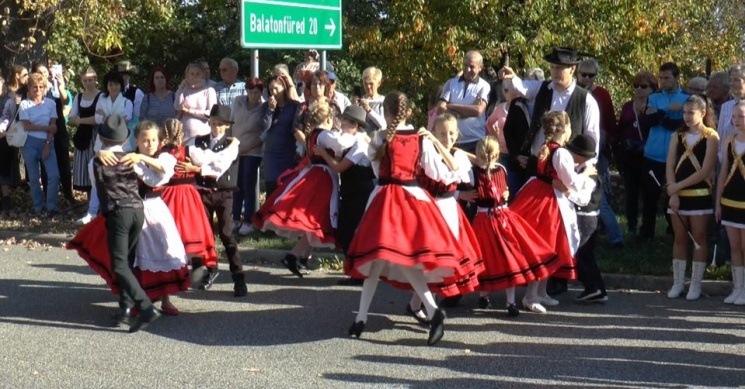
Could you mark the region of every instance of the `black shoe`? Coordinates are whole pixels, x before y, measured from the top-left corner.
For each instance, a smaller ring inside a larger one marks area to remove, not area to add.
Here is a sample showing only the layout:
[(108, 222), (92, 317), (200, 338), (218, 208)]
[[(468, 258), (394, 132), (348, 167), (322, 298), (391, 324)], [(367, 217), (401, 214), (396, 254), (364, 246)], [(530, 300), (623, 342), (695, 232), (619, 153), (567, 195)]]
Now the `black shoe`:
[(608, 300), (607, 293), (605, 292), (601, 292), (601, 294), (594, 297), (585, 299), (583, 302), (588, 303), (596, 303), (603, 304), (607, 302)]
[(117, 312), (114, 316), (115, 326), (124, 325), (130, 325), (134, 318), (133, 313), (131, 307), (119, 307)]
[(568, 291), (568, 285), (566, 279), (559, 279), (549, 278), (547, 289), (547, 294), (553, 297), (564, 293)]
[(243, 297), (247, 295), (247, 286), (245, 282), (245, 281), (241, 282), (235, 282), (234, 285), (234, 297)]
[(422, 311), (421, 307), (418, 311), (413, 311), (410, 305), (411, 304), (407, 304), (405, 309), (406, 313), (414, 318), (420, 325), (425, 326), (429, 325), (430, 321), (426, 318), (422, 318), (416, 315), (417, 313), (422, 312)]
[(507, 312), (509, 317), (514, 317), (519, 316), (519, 310), (516, 305), (515, 303), (507, 303), (506, 308), (507, 306)]
[(427, 343), (429, 346), (433, 346), (441, 340), (444, 335), (444, 321), (446, 317), (445, 313), (442, 308), (438, 308), (435, 313), (430, 323), (430, 328), (429, 335)]
[(453, 308), (458, 306), (460, 301), (462, 297), (462, 295), (458, 295), (458, 296), (443, 298), (438, 304), (439, 306), (447, 308)]
[(297, 264), (298, 260), (294, 255), (288, 253), (281, 261), (282, 264), (295, 275), (300, 278), (303, 278), (303, 274), (300, 271)]
[(603, 294), (601, 290), (585, 290), (573, 300), (576, 302), (586, 302), (591, 299), (596, 298), (602, 295)]
[(139, 315), (129, 329), (129, 333), (133, 333), (145, 328), (151, 323), (161, 317), (161, 315), (155, 307), (151, 305), (151, 307), (139, 313)]
[(363, 285), (364, 281), (363, 279), (359, 279), (350, 277), (347, 278), (341, 279), (337, 281), (338, 286), (339, 285), (346, 286), (358, 286)]
[(480, 309), (486, 309), (490, 307), (490, 301), (488, 297), (489, 296), (481, 296), (478, 301), (478, 305)]
[(210, 268), (207, 275), (202, 281), (202, 283), (199, 289), (204, 290), (209, 290), (213, 286), (214, 282), (218, 276), (219, 272), (217, 268)]
[(366, 322), (360, 321), (353, 323), (353, 325), (349, 328), (348, 333), (348, 335), (353, 336), (360, 338), (361, 334), (364, 331), (365, 323)]
[(309, 270), (308, 265), (310, 259), (310, 255), (309, 257), (305, 257), (301, 258), (298, 259), (298, 268), (300, 269)]

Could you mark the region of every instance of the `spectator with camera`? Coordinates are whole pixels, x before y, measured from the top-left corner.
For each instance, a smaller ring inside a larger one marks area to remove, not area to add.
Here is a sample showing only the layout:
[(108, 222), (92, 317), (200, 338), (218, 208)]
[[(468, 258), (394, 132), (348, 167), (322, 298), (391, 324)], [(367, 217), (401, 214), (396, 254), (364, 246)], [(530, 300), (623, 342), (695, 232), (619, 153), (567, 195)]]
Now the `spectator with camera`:
[(634, 95), (633, 99), (626, 102), (621, 109), (618, 125), (618, 135), (616, 151), (618, 167), (622, 177), (626, 191), (626, 215), (629, 233), (637, 233), (640, 195), (641, 188), (647, 174), (642, 167), (644, 159), (644, 149), (651, 125), (646, 116), (649, 95), (657, 90), (658, 83), (655, 75), (648, 71), (641, 71), (635, 75), (633, 81)]

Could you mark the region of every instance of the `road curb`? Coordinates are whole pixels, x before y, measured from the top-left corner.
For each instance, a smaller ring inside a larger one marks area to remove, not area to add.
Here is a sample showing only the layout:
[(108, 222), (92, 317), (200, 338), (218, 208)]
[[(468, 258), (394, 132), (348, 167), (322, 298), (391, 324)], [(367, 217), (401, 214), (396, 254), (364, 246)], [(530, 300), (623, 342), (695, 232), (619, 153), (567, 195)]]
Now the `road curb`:
[[(666, 276), (632, 275), (624, 274), (602, 274), (608, 290), (632, 290), (666, 292), (672, 285), (672, 277)], [(0, 231), (0, 238), (5, 239), (14, 238), (18, 242), (28, 240), (47, 244), (57, 247), (61, 247), (71, 239), (73, 235), (57, 234), (46, 234), (17, 231)], [(244, 262), (249, 262), (258, 260), (271, 261), (279, 261), (286, 254), (288, 250), (252, 248), (240, 247), (241, 256)], [(727, 296), (731, 291), (731, 281), (704, 280), (702, 284), (702, 294), (708, 296)], [(331, 252), (315, 252), (314, 256), (333, 256), (339, 254)]]

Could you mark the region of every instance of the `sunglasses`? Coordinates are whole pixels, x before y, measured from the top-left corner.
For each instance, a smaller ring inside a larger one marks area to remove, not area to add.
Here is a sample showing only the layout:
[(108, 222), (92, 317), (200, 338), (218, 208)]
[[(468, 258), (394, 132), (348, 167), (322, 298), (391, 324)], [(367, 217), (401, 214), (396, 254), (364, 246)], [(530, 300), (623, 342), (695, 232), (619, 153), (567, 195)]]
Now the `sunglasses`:
[(650, 87), (648, 84), (633, 84), (633, 86), (636, 90), (636, 88), (646, 89)]
[(582, 77), (589, 78), (593, 78), (598, 74), (594, 73), (580, 73), (581, 78)]

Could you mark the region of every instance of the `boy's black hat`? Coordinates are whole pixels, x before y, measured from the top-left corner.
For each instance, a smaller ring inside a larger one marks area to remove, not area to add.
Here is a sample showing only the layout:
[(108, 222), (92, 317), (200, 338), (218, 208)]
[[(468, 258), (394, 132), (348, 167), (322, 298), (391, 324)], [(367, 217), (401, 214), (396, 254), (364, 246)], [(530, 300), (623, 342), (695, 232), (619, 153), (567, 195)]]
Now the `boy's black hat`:
[(114, 142), (122, 142), (128, 140), (129, 132), (125, 119), (120, 115), (111, 115), (103, 123), (98, 126), (98, 131), (101, 138)]

